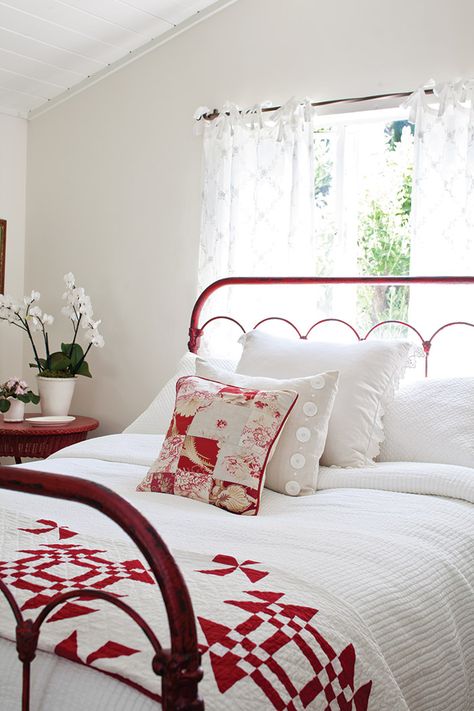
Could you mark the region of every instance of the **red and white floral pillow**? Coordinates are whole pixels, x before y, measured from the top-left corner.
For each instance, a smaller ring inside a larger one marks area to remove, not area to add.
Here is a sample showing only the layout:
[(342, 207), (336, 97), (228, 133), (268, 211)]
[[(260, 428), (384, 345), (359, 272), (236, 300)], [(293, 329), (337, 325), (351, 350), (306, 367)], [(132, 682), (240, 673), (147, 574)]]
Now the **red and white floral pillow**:
[(160, 455), (136, 490), (176, 494), (209, 503), (234, 513), (249, 515), (257, 515), (264, 481), (265, 469), (271, 450), (298, 396), (293, 390), (252, 390), (223, 384), (195, 376), (186, 376), (177, 381), (175, 410)]

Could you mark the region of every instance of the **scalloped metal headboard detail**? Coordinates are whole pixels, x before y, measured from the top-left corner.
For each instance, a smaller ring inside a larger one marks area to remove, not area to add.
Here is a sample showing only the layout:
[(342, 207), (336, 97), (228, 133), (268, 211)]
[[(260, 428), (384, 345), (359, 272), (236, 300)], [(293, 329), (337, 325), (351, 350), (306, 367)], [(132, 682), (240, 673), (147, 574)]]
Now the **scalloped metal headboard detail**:
[[(233, 286), (268, 285), (357, 285), (417, 285), (421, 284), (432, 285), (474, 285), (474, 276), (372, 276), (368, 277), (230, 277), (219, 280), (209, 285), (199, 296), (194, 306), (191, 317), (188, 347), (193, 354), (198, 352), (200, 340), (205, 328), (211, 323), (221, 319), (233, 322), (244, 334), (247, 329), (238, 321), (229, 315), (223, 315), (213, 316), (200, 326), (200, 319), (203, 307), (211, 295), (221, 288)], [(255, 329), (267, 321), (276, 320), (284, 322), (291, 326), (301, 339), (306, 340), (312, 331), (323, 323), (334, 322), (346, 325), (354, 334), (358, 340), (364, 340), (381, 327), (387, 324), (398, 324), (411, 330), (420, 341), (425, 356), (425, 376), (428, 376), (428, 360), (433, 340), (444, 330), (453, 326), (465, 326), (474, 327), (474, 323), (463, 321), (454, 321), (441, 325), (428, 337), (424, 337), (417, 328), (407, 322), (395, 320), (381, 321), (370, 328), (365, 334), (361, 334), (356, 328), (346, 321), (338, 318), (328, 318), (322, 319), (313, 324), (304, 335), (289, 319), (276, 316), (270, 316), (261, 320), (251, 328)]]

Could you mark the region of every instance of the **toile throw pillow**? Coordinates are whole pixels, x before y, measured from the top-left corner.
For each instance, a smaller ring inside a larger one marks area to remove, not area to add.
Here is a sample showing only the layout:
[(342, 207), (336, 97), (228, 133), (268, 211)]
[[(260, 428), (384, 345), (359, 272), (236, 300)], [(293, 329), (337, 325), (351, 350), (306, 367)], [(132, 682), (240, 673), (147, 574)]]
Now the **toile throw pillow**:
[(254, 515), (258, 513), (266, 466), (271, 451), (288, 416), (298, 397), (297, 393), (290, 390), (270, 390), (240, 388), (194, 376), (187, 376), (178, 380), (176, 388), (176, 403), (172, 419), (160, 455), (136, 490), (168, 493), (195, 499), (239, 514)]

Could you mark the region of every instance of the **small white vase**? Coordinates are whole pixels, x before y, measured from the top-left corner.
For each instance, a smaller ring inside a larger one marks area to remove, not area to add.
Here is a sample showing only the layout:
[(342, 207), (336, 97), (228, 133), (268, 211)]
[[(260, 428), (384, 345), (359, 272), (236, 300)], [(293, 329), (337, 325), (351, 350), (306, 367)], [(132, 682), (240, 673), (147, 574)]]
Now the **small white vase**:
[(24, 419), (25, 403), (15, 398), (8, 398), (10, 403), (10, 407), (8, 411), (4, 415), (4, 422), (22, 422)]
[(66, 416), (68, 415), (76, 383), (76, 377), (66, 378), (57, 378), (37, 376), (42, 416)]

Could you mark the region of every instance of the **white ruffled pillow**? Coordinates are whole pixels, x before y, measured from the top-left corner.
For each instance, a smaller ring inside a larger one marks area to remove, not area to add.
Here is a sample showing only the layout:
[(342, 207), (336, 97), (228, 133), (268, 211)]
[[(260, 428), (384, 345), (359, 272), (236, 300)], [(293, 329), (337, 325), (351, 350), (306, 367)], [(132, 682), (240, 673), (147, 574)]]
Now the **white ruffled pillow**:
[[(177, 367), (177, 371), (173, 377), (168, 380), (145, 411), (138, 416), (123, 432), (127, 434), (162, 434), (166, 433), (174, 410), (176, 394), (176, 382), (183, 376), (196, 374), (196, 360), (197, 356), (193, 353), (187, 352), (180, 360)], [(208, 362), (218, 367), (231, 371), (235, 371), (235, 361), (224, 359), (209, 359)]]
[(426, 379), (409, 383), (403, 386), (386, 409), (384, 419), (385, 439), (380, 448), (379, 461), (400, 461), (431, 462), (464, 466), (474, 468), (474, 377), (460, 377), (447, 379)]
[(258, 331), (252, 331), (242, 336), (243, 352), (236, 369), (237, 373), (278, 378), (302, 377), (325, 371), (336, 370), (340, 373), (338, 391), (329, 424), (328, 434), (321, 464), (325, 466), (360, 467), (371, 463), (378, 454), (383, 435), (382, 419), (386, 405), (391, 400), (406, 366), (412, 347), (407, 341), (370, 340), (348, 344), (283, 339)]
[(333, 407), (337, 391), (338, 373), (333, 371), (302, 378), (278, 379), (241, 375), (213, 366), (207, 361), (198, 358), (196, 366), (197, 375), (216, 381), (241, 388), (271, 391), (290, 390), (298, 393), (298, 398), (281, 433), (266, 469), (265, 487), (277, 492), (293, 496), (311, 494), (316, 491), (320, 459), (325, 445), (330, 415)]

